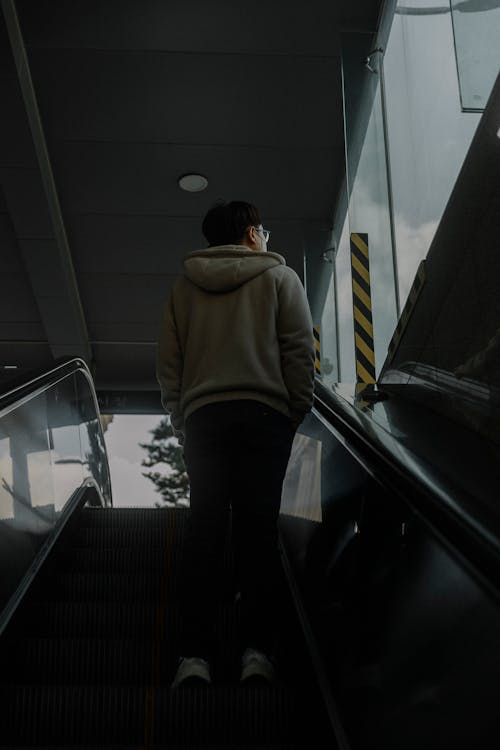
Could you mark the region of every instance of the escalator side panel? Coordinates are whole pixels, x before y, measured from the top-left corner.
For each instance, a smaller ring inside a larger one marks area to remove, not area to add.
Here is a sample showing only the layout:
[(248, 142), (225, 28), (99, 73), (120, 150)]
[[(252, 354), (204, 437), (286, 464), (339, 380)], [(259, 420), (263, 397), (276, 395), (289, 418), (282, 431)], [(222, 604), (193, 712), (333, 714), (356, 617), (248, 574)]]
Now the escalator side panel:
[(349, 741), (354, 748), (384, 748), (391, 750), (443, 747), (443, 737), (450, 746), (497, 748), (500, 728), (496, 707), (498, 683), (500, 679), (500, 605), (494, 594), (473, 573), (468, 563), (416, 513), (411, 504), (398, 496), (356, 460), (346, 446), (314, 413), (304, 421), (301, 431), (321, 444), (321, 522), (285, 516), (281, 518), (281, 538), (295, 575), (312, 630), (337, 701)]

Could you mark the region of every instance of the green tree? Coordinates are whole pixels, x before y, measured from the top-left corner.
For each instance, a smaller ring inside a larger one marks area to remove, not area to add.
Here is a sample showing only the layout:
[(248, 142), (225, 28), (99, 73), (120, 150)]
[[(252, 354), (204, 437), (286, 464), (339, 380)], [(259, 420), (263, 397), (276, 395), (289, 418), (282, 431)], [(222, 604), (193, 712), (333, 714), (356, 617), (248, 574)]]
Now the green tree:
[(168, 417), (166, 415), (154, 429), (149, 431), (152, 436), (152, 442), (140, 445), (147, 453), (147, 457), (142, 460), (141, 465), (151, 469), (160, 465), (167, 467), (167, 473), (156, 470), (143, 472), (143, 476), (151, 480), (155, 486), (155, 491), (160, 494), (163, 502), (170, 506), (180, 504), (185, 504), (189, 497), (189, 482), (183, 458), (183, 452), (173, 435), (173, 431)]

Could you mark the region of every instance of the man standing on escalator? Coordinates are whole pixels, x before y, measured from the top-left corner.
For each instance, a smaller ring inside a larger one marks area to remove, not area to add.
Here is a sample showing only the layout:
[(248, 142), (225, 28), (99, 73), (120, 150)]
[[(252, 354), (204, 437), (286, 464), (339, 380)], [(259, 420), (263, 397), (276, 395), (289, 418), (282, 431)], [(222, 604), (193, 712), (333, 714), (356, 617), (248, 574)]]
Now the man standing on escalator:
[(287, 266), (283, 257), (266, 250), (270, 232), (263, 227), (256, 207), (246, 202), (217, 203), (207, 214), (201, 227), (210, 247), (189, 254), (184, 262), (184, 275), (176, 281), (167, 303), (160, 331), (157, 370), (164, 405), (180, 443), (184, 445), (184, 455), (190, 482), (190, 517), (183, 552), (180, 586), (182, 625), (181, 658), (173, 684), (174, 688), (193, 680), (211, 682), (217, 583), (230, 509), (233, 546), (238, 564), (242, 620), (242, 681), (255, 677), (274, 681), (275, 595), (279, 565), (277, 526), (283, 481), (296, 429), (313, 404), (314, 352), (311, 318), (304, 289), (297, 274)]

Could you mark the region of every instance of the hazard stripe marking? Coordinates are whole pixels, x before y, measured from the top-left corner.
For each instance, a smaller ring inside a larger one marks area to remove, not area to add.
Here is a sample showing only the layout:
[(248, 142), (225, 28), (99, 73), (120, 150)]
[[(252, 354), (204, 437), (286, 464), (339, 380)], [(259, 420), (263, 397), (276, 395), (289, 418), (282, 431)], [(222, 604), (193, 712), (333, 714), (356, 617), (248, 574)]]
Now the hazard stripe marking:
[(354, 315), (355, 319), (359, 324), (366, 332), (370, 337), (373, 341), (373, 326), (370, 320), (368, 320), (358, 307), (354, 305)]
[(360, 286), (353, 278), (353, 290), (355, 294), (363, 303), (366, 308), (371, 311), (371, 300), (369, 296)]
[[(356, 247), (362, 252), (364, 256), (368, 259), (368, 248), (367, 244), (358, 233), (351, 233), (351, 240)], [(368, 235), (364, 235), (365, 237)]]
[(375, 377), (364, 368), (358, 360), (356, 363), (356, 370), (357, 374), (362, 382), (367, 383), (375, 383)]
[(320, 332), (320, 327), (314, 327), (313, 330), (314, 343), (315, 353), (315, 370), (316, 374), (321, 375), (321, 355)]
[(356, 331), (355, 338), (356, 346), (364, 355), (371, 364), (375, 367), (375, 358), (374, 353)]
[(369, 273), (368, 269), (364, 266), (361, 263), (354, 253), (352, 253), (351, 256), (353, 268), (358, 272), (361, 277), (365, 282), (368, 286), (370, 284), (370, 280)]
[(350, 238), (352, 287), (353, 295), (354, 338), (356, 367), (356, 378), (359, 383), (370, 384), (375, 383), (376, 370), (375, 363), (374, 342), (373, 338), (374, 334), (372, 314), (369, 260), (368, 234), (351, 233)]

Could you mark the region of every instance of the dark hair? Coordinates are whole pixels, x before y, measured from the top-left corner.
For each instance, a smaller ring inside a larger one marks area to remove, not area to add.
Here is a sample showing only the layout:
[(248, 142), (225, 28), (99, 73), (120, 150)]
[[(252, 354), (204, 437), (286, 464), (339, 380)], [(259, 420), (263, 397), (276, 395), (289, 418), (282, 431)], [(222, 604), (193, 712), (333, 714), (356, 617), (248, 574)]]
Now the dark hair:
[(239, 244), (244, 236), (246, 229), (250, 226), (257, 226), (261, 224), (257, 208), (252, 204), (241, 201), (232, 201), (228, 203), (221, 200), (210, 209), (203, 220), (202, 231), (210, 246), (233, 244)]

